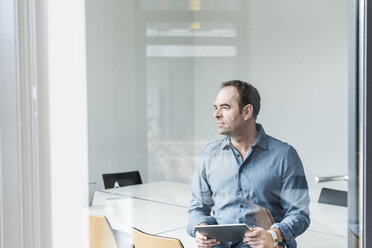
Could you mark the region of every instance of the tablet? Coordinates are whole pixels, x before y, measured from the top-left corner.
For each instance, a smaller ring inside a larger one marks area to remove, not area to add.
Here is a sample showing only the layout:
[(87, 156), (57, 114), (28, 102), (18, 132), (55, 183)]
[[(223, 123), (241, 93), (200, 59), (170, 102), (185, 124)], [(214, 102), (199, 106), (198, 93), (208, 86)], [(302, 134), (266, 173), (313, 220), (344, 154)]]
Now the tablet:
[(244, 235), (247, 230), (250, 230), (247, 224), (222, 224), (220, 225), (211, 225), (199, 226), (195, 226), (195, 230), (200, 231), (198, 232), (204, 235), (205, 235), (210, 238), (214, 238), (220, 241), (227, 242), (233, 242), (240, 241), (243, 239)]

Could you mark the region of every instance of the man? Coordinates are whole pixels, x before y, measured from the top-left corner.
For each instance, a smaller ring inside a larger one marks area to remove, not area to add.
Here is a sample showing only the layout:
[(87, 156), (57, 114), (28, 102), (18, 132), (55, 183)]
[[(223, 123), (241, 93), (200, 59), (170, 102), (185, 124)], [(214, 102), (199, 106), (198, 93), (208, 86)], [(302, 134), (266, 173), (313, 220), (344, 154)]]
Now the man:
[[(189, 216), (188, 233), (194, 237), (199, 247), (207, 248), (212, 247), (271, 247), (278, 246), (297, 247), (295, 238), (306, 230), (310, 224), (309, 213), (309, 201), (308, 188), (301, 160), (293, 147), (265, 134), (263, 127), (255, 122), (260, 109), (260, 96), (257, 90), (250, 84), (237, 80), (223, 82), (214, 105), (215, 110), (214, 114), (219, 134), (227, 136), (222, 139), (208, 144), (202, 152), (196, 166), (191, 188), (192, 197), (189, 210)], [(223, 224), (235, 224), (244, 223), (253, 228), (245, 234), (244, 238), (241, 242), (232, 244), (209, 238), (196, 231), (194, 226), (200, 225)], [(268, 230), (260, 226), (262, 220), (259, 214), (262, 209), (269, 209), (275, 222)]]

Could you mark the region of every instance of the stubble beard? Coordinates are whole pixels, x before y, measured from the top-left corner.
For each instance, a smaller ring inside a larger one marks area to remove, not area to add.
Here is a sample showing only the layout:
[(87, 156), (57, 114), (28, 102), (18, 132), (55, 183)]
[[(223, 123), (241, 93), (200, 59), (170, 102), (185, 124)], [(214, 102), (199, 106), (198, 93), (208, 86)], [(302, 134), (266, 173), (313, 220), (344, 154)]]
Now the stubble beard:
[(229, 136), (231, 134), (231, 130), (227, 130), (226, 128), (221, 128), (223, 129), (218, 129), (218, 133), (221, 135)]

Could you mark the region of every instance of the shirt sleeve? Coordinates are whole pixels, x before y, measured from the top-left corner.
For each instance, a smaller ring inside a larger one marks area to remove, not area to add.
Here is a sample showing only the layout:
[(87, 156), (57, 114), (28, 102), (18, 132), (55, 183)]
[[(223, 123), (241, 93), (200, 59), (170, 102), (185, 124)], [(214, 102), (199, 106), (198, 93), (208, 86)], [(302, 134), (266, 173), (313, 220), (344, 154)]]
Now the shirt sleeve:
[(212, 193), (206, 177), (206, 173), (202, 156), (198, 159), (198, 163), (196, 165), (194, 174), (191, 186), (191, 197), (190, 206), (188, 212), (189, 222), (187, 228), (188, 234), (195, 238), (195, 229), (194, 227), (202, 223), (206, 223), (210, 225), (217, 224), (217, 221), (210, 215), (213, 204), (212, 197)]
[(287, 245), (291, 247), (290, 243), (294, 243), (294, 239), (305, 231), (308, 227), (310, 223), (310, 216), (309, 206), (310, 200), (308, 192), (308, 186), (304, 172), (304, 169), (301, 161), (295, 149), (290, 146), (286, 156), (284, 158), (283, 162), (282, 183), (282, 187), (280, 195), (282, 206), (285, 212), (284, 218), (281, 222), (273, 224), (272, 228), (279, 228), (283, 234)]

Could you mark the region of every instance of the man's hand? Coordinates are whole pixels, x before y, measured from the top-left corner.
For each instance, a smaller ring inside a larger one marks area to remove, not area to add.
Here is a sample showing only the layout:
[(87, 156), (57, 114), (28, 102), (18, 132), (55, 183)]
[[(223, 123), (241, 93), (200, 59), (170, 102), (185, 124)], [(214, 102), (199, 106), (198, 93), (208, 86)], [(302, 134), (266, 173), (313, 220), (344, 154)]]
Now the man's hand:
[[(215, 239), (211, 239), (206, 236), (202, 234), (197, 231), (196, 232), (195, 240), (197, 244), (200, 248), (212, 248), (220, 244), (220, 242), (219, 241)], [(203, 223), (199, 225), (201, 226), (204, 225), (208, 225), (204, 223)]]
[(243, 241), (244, 242), (249, 245), (253, 248), (269, 248), (273, 247), (273, 240), (271, 234), (266, 232), (266, 230), (260, 227), (255, 228), (251, 229), (251, 231), (247, 231), (245, 234)]

